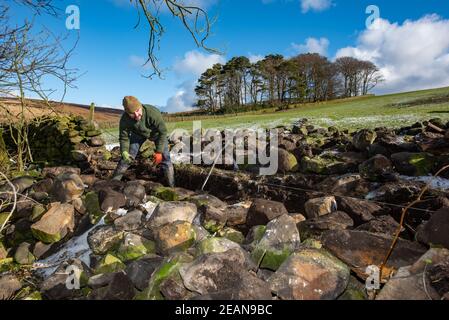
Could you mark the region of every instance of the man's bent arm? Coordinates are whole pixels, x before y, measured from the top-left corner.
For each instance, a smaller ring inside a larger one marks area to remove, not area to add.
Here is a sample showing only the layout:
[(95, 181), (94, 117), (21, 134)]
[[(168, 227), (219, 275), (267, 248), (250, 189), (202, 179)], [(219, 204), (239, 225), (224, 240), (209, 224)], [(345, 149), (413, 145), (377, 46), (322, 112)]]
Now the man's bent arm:
[(129, 153), (130, 144), (129, 139), (129, 130), (123, 120), (121, 120), (120, 123), (119, 135), (120, 149), (122, 155), (125, 151)]

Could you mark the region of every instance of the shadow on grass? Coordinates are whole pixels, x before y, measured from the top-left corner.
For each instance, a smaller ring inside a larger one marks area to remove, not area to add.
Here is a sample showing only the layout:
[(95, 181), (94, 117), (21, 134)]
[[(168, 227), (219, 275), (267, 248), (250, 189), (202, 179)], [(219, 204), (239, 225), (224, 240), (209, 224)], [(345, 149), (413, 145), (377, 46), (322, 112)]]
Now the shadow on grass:
[(449, 110), (444, 110), (446, 111), (431, 111), (428, 113), (435, 114), (444, 114), (448, 113), (449, 115)]

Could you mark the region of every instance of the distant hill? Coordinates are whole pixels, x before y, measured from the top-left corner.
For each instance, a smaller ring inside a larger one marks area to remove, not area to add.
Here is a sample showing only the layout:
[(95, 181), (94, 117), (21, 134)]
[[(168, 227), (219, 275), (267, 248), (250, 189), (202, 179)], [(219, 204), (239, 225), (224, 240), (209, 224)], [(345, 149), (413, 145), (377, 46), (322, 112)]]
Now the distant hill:
[[(43, 101), (34, 99), (28, 99), (30, 107), (28, 107), (25, 113), (26, 118), (33, 118), (38, 116), (55, 114), (62, 115), (79, 115), (87, 118), (89, 115), (89, 110), (90, 106), (86, 105), (71, 103), (50, 102), (50, 107), (46, 106)], [(96, 106), (95, 111), (95, 120), (104, 127), (117, 126), (124, 110), (109, 108), (104, 108)], [(19, 99), (15, 98), (8, 98), (0, 97), (0, 105), (2, 106), (0, 109), (0, 123), (6, 122), (20, 114), (21, 107)]]

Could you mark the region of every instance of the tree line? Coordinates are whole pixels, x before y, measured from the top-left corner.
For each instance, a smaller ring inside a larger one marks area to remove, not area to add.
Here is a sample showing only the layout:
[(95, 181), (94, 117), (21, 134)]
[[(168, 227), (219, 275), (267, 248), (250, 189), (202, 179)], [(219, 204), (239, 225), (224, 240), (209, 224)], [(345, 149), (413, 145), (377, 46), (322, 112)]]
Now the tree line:
[(287, 59), (280, 55), (269, 55), (257, 62), (253, 63), (246, 57), (242, 56), (233, 58), (225, 64), (215, 64), (200, 76), (195, 91), (198, 98), (196, 107), (209, 112), (234, 112), (261, 106), (284, 106), (294, 103), (316, 102), (339, 98), (353, 97), (367, 94), (384, 79), (377, 66), (369, 61), (365, 61), (350, 57), (341, 57), (332, 62), (327, 58), (317, 53), (306, 53)]

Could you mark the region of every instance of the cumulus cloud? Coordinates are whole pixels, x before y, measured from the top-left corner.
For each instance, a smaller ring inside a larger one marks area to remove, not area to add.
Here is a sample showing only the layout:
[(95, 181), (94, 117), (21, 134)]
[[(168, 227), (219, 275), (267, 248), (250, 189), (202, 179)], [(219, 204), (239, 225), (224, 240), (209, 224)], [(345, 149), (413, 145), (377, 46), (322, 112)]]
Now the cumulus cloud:
[(194, 105), (196, 102), (196, 96), (194, 90), (196, 85), (196, 81), (192, 80), (183, 82), (179, 85), (176, 92), (173, 96), (168, 99), (166, 107), (162, 108), (164, 112), (181, 112), (188, 111), (192, 110)]
[(384, 76), (386, 81), (379, 86), (376, 91), (382, 93), (422, 89), (445, 86), (449, 85), (449, 20), (442, 19), (439, 15), (428, 15), (416, 20), (407, 20), (401, 24), (382, 19), (377, 19), (371, 27), (363, 31), (358, 38), (356, 46), (343, 48), (337, 52), (336, 57), (349, 56), (372, 61), (379, 67)]
[(184, 74), (196, 76), (200, 75), (205, 71), (212, 66), (217, 63), (224, 63), (225, 61), (224, 57), (220, 55), (216, 54), (204, 54), (196, 50), (187, 52), (184, 56), (184, 58), (175, 62), (173, 69), (177, 74)]
[(215, 54), (204, 54), (196, 50), (194, 50), (186, 53), (182, 59), (178, 59), (174, 64), (173, 69), (179, 77), (184, 78), (184, 81), (178, 86), (174, 95), (168, 99), (166, 106), (164, 109), (165, 112), (180, 112), (192, 110), (196, 100), (196, 95), (194, 91), (199, 76), (205, 71), (217, 63), (225, 63), (226, 61), (223, 56)]
[(330, 43), (328, 39), (323, 37), (319, 39), (310, 37), (311, 38), (307, 38), (304, 44), (300, 44), (292, 43), (292, 49), (298, 53), (318, 53), (325, 56), (327, 55), (328, 48)]
[(306, 13), (310, 11), (323, 11), (329, 8), (333, 5), (332, 0), (301, 0), (301, 8), (303, 13)]

